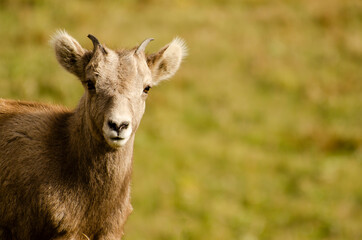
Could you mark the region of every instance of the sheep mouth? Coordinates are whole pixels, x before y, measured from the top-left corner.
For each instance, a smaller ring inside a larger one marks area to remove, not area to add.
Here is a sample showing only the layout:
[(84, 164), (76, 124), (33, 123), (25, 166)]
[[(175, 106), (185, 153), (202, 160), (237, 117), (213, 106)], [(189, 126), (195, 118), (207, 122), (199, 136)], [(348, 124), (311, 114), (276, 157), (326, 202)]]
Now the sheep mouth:
[(125, 139), (126, 138), (118, 137), (112, 137), (111, 140), (116, 141), (120, 141)]

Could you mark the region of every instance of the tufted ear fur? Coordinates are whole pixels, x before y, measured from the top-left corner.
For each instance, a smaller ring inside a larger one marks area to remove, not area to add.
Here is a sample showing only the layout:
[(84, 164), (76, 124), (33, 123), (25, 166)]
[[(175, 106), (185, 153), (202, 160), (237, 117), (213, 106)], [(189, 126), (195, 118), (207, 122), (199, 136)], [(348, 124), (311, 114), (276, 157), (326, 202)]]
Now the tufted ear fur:
[(72, 37), (64, 31), (57, 31), (53, 36), (51, 42), (55, 49), (56, 57), (58, 61), (65, 69), (71, 73), (75, 74), (77, 77), (81, 78), (84, 72), (84, 56), (88, 51), (82, 48), (82, 46)]
[(158, 52), (154, 54), (147, 56), (147, 63), (151, 71), (153, 80), (153, 84), (155, 85), (162, 81), (171, 77), (176, 73), (180, 65), (182, 60), (187, 54), (187, 48), (185, 42), (179, 38), (175, 38), (173, 41), (164, 47)]

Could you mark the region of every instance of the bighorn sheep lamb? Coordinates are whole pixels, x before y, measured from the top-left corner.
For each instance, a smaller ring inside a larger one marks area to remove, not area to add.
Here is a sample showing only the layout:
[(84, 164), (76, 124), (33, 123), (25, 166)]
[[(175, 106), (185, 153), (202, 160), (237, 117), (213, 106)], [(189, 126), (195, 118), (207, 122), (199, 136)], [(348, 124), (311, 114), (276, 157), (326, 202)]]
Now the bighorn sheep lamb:
[(93, 51), (86, 50), (72, 37), (62, 30), (53, 36), (53, 43), (57, 59), (64, 68), (78, 77), (83, 85), (85, 92), (74, 111), (63, 107), (29, 102), (0, 99), (0, 239), (34, 240), (65, 239), (77, 240), (82, 239), (112, 240), (121, 238), (123, 234), (123, 226), (132, 209), (130, 201), (130, 185), (134, 138), (145, 109), (145, 102), (149, 89), (161, 81), (170, 77), (177, 71), (186, 52), (184, 42), (177, 38), (156, 53), (148, 55), (144, 51), (146, 46), (152, 39), (148, 39), (133, 49), (115, 51), (103, 46), (93, 35), (87, 35), (93, 41)]

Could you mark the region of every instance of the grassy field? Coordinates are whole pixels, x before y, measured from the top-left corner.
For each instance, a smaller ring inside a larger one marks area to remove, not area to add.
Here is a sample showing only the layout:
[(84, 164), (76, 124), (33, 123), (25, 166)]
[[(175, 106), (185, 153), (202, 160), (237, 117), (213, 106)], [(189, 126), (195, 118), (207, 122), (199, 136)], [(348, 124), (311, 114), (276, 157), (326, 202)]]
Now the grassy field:
[(0, 0), (0, 97), (50, 102), (74, 107), (82, 94), (82, 88), (78, 81), (57, 64), (53, 51), (48, 44), (49, 37), (57, 29), (65, 29), (85, 46), (91, 48), (92, 44), (86, 37), (89, 32), (93, 34), (109, 47), (132, 47), (146, 38), (153, 37), (157, 40), (149, 44), (148, 51), (155, 51), (177, 36), (184, 38), (189, 46), (189, 55), (173, 80), (150, 91), (146, 113), (136, 138), (135, 149), (132, 202), (135, 210), (127, 222), (125, 239), (192, 240), (212, 240), (235, 239), (239, 240), (362, 239), (362, 2), (358, 0), (301, 1), (263, 0), (203, 0), (199, 1), (185, 0), (92, 1)]

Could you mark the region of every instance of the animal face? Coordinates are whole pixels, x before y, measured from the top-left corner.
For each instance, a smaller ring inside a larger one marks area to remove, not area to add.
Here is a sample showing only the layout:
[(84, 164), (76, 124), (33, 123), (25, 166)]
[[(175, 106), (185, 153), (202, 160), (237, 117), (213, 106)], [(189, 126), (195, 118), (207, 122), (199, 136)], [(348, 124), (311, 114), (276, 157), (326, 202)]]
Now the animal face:
[(65, 32), (58, 32), (53, 38), (53, 42), (57, 58), (60, 64), (66, 69), (77, 76), (80, 80), (85, 89), (85, 93), (81, 102), (85, 106), (78, 106), (85, 109), (85, 116), (93, 137), (100, 137), (109, 144), (112, 148), (118, 148), (126, 144), (127, 142), (137, 129), (145, 109), (145, 103), (149, 90), (161, 81), (170, 77), (177, 71), (183, 58), (186, 54), (184, 42), (177, 38), (164, 47), (159, 52), (147, 56), (144, 52), (144, 48), (151, 39), (145, 40), (140, 46), (127, 50), (120, 50), (116, 51), (101, 45), (95, 37), (91, 35), (87, 36), (93, 41), (93, 51), (89, 51), (85, 49), (73, 38)]

